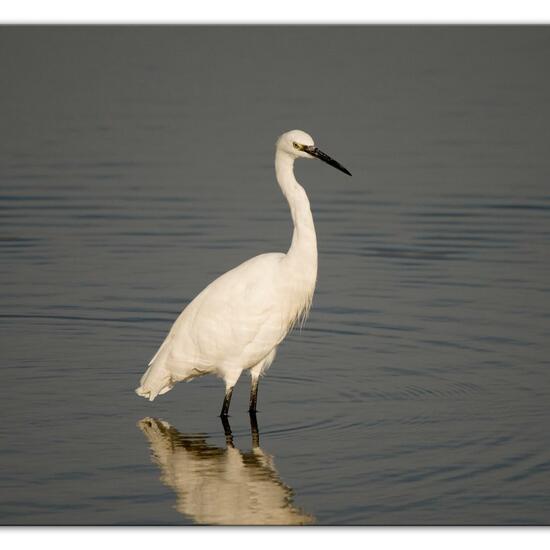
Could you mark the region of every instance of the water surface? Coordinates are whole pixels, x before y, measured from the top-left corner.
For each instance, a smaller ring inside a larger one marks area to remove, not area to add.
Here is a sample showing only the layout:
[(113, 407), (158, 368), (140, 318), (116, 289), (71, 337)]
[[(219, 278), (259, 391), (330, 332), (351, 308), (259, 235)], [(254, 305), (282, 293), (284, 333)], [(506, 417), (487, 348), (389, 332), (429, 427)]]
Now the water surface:
[[(257, 523), (392, 524), (550, 523), (550, 277), (550, 103), (550, 31), (546, 28), (311, 27), (274, 28), (4, 28), (0, 28), (0, 112), (4, 138), (0, 144), (0, 330), (2, 406), (0, 523), (7, 524), (140, 524)], [(230, 435), (217, 417), (223, 395), (223, 383), (211, 377), (180, 385), (151, 404), (132, 393), (143, 370), (181, 309), (213, 278), (257, 253), (287, 250), (291, 233), (289, 212), (273, 177), (274, 142), (280, 132), (301, 127), (354, 174), (349, 179), (321, 163), (298, 163), (297, 176), (309, 193), (319, 240), (319, 281), (309, 321), (287, 338), (259, 391), (258, 433), (255, 438), (247, 413), (248, 377), (243, 375), (232, 398)]]

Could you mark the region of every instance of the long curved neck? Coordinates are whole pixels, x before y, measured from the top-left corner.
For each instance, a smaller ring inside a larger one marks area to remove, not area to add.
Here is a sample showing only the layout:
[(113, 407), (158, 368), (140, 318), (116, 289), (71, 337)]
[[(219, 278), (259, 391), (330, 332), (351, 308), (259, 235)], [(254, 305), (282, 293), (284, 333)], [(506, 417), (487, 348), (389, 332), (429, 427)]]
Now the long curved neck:
[(317, 267), (317, 243), (315, 229), (309, 201), (306, 192), (296, 180), (294, 174), (294, 158), (284, 152), (277, 150), (275, 160), (276, 177), (281, 189), (289, 204), (294, 227), (291, 245), (287, 253), (288, 260), (295, 262), (306, 268), (308, 272), (316, 279)]

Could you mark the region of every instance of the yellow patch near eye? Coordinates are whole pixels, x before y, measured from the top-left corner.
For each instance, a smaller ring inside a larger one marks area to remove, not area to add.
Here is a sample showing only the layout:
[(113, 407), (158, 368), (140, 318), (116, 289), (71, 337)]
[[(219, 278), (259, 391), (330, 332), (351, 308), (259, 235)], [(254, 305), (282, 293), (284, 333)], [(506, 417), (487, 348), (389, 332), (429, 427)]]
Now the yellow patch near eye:
[(301, 146), (298, 143), (294, 142), (293, 143), (293, 147), (296, 149), (301, 150)]

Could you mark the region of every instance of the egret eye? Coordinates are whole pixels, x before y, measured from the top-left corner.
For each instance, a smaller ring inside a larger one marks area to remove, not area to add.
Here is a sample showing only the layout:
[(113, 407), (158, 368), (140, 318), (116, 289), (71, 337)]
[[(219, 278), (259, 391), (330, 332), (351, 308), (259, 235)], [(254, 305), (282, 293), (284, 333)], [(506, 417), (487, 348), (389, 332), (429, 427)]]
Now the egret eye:
[(300, 148), (299, 144), (297, 142), (293, 142), (293, 146), (294, 148), (299, 150)]

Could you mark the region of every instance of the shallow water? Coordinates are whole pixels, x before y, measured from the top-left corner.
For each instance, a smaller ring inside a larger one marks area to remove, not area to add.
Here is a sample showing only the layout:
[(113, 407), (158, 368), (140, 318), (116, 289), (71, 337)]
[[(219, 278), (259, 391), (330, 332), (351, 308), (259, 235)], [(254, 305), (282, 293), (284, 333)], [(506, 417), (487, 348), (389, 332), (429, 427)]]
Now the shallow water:
[[(0, 144), (0, 256), (2, 394), (0, 523), (7, 524), (144, 524), (253, 523), (388, 524), (550, 523), (550, 299), (550, 159), (547, 152), (550, 139), (550, 31), (546, 28), (132, 28), (5, 28), (0, 28), (0, 60), (5, 78), (0, 92), (4, 139)], [(307, 325), (288, 336), (259, 391), (258, 433), (251, 429), (247, 412), (248, 377), (243, 376), (233, 396), (229, 431), (217, 417), (224, 390), (220, 381), (209, 377), (178, 386), (151, 404), (133, 393), (146, 364), (183, 306), (213, 278), (257, 253), (287, 250), (291, 232), (288, 209), (273, 178), (273, 146), (278, 133), (298, 126), (355, 175), (349, 179), (321, 163), (299, 163), (296, 173), (310, 195), (319, 241), (319, 281)]]

